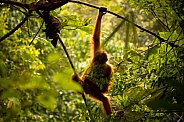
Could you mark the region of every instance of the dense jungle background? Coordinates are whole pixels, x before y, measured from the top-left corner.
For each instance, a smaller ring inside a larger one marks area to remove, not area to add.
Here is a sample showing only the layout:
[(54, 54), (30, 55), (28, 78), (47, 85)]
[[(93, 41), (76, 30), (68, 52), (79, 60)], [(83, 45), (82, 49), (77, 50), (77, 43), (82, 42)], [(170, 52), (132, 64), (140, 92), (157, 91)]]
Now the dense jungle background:
[[(51, 43), (52, 40), (46, 37), (44, 20), (34, 10), (24, 24), (13, 33), (9, 34), (7, 38), (2, 39), (2, 37), (15, 28), (20, 23), (24, 20), (25, 16), (29, 13), (26, 8), (18, 5), (4, 3), (8, 0), (0, 0), (0, 81), (0, 122), (30, 122), (34, 121), (55, 122), (107, 122), (126, 122), (130, 121), (151, 122), (180, 122), (184, 121), (184, 28), (184, 4), (183, 0), (90, 0), (82, 0), (80, 1), (97, 6), (102, 6), (107, 7), (108, 11), (113, 12), (125, 18), (125, 19), (120, 18), (112, 14), (107, 13), (103, 16), (101, 39), (103, 47), (108, 53), (110, 57), (109, 60), (114, 67), (113, 84), (109, 94), (110, 99), (113, 109), (113, 113), (110, 117), (103, 114), (99, 103), (87, 98), (87, 107), (81, 95), (75, 92), (82, 89), (79, 85), (71, 81), (72, 69), (61, 44), (58, 42), (56, 48)], [(61, 27), (59, 35), (63, 42), (78, 73), (81, 74), (90, 61), (89, 48), (89, 41), (91, 37), (93, 27), (98, 10), (92, 7), (71, 2), (69, 2), (57, 8), (49, 12), (61, 22)], [(26, 3), (37, 2), (36, 0), (18, 0), (16, 1)], [(117, 114), (117, 111), (121, 111), (121, 115)], [(139, 25), (141, 28), (136, 27), (135, 24)], [(91, 110), (90, 115), (87, 110)]]

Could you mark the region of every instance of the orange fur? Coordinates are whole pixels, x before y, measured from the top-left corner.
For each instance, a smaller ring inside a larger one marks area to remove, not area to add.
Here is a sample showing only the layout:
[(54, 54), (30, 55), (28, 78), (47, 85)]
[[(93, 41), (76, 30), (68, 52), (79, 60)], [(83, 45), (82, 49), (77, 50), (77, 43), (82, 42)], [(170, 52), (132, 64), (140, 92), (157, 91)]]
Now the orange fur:
[(93, 32), (91, 43), (91, 55), (92, 59), (90, 67), (83, 72), (82, 77), (83, 78), (75, 78), (80, 76), (76, 76), (72, 79), (75, 80), (76, 82), (76, 80), (80, 81), (83, 88), (85, 92), (85, 94), (87, 94), (93, 99), (100, 102), (106, 114), (109, 115), (112, 113), (112, 108), (108, 97), (104, 95), (104, 94), (108, 93), (110, 88), (111, 82), (111, 78), (113, 70), (112, 66), (111, 65), (107, 63), (108, 59), (107, 53), (103, 50), (101, 48), (100, 40), (101, 24), (101, 20), (103, 15), (105, 14), (106, 8), (101, 7), (97, 16), (95, 26)]

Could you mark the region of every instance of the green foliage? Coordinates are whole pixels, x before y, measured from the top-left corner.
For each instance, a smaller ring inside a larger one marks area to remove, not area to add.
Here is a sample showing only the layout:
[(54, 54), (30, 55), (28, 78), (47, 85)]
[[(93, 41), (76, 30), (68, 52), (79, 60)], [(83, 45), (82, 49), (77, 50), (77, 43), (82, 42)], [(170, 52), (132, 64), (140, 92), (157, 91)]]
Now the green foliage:
[(53, 75), (53, 79), (57, 84), (58, 82), (58, 84), (62, 89), (67, 90), (73, 90), (81, 92), (83, 92), (83, 90), (79, 83), (73, 82), (70, 81), (70, 79), (72, 72), (71, 70), (64, 70), (66, 71), (62, 71), (61, 73), (56, 73)]
[[(103, 47), (110, 54), (109, 62), (114, 65), (113, 84), (109, 95), (113, 109), (113, 114), (110, 116), (105, 116), (102, 112), (100, 105), (92, 100), (87, 98), (87, 107), (85, 104), (81, 95), (75, 92), (83, 92), (82, 87), (77, 83), (71, 80), (72, 70), (62, 46), (58, 44), (56, 49), (50, 44), (50, 40), (45, 38), (45, 34), (41, 31), (36, 37), (31, 46), (28, 46), (41, 25), (43, 20), (35, 16), (29, 19), (28, 23), (24, 25), (8, 38), (0, 43), (0, 121), (65, 121), (113, 121), (177, 121), (182, 118), (184, 102), (184, 78), (183, 74), (184, 70), (184, 60), (183, 19), (183, 4), (182, 0), (168, 0), (164, 1), (152, 0), (136, 0), (124, 1), (120, 0), (110, 1), (103, 0), (98, 2), (94, 0), (94, 4), (101, 6), (106, 6), (110, 10), (117, 13), (147, 29), (156, 33), (166, 41), (159, 40), (139, 30), (133, 25), (108, 14), (104, 15), (102, 26), (102, 33), (101, 38)], [(89, 52), (89, 42), (97, 10), (75, 4), (68, 3), (60, 9), (50, 12), (59, 19), (62, 25), (60, 36), (64, 43), (79, 75), (88, 65), (90, 59)], [(0, 6), (0, 27), (0, 38), (12, 29), (21, 21), (24, 16), (22, 12), (24, 9), (11, 6)], [(123, 116), (115, 115), (119, 111), (123, 111)], [(134, 8), (130, 7), (128, 3), (141, 11), (136, 11)], [(97, 68), (97, 74), (101, 70)], [(87, 110), (91, 111), (90, 115)]]
[(49, 109), (49, 110), (54, 111), (55, 108), (57, 104), (56, 105), (57, 93), (56, 91), (50, 91), (52, 90), (46, 91), (47, 90), (43, 91), (39, 96), (38, 94), (37, 99), (38, 103), (42, 104), (44, 106)]

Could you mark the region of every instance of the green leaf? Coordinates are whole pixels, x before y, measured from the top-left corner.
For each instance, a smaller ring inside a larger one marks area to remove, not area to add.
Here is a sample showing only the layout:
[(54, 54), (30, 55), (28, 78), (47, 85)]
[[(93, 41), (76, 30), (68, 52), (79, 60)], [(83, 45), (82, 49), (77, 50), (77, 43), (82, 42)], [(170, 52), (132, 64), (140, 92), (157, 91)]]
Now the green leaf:
[(2, 96), (1, 97), (1, 98), (5, 98), (6, 100), (6, 98), (19, 97), (20, 95), (21, 94), (17, 91), (13, 89), (9, 89), (9, 90), (3, 92)]
[(133, 121), (134, 121), (138, 120), (144, 116), (144, 114), (140, 112), (137, 112), (129, 110), (125, 110), (124, 112), (124, 116), (128, 122)]
[(164, 92), (165, 88), (159, 88), (161, 89), (156, 89), (156, 90), (150, 93), (149, 97), (144, 100), (145, 103), (147, 103), (154, 100), (155, 99), (159, 99), (163, 93), (163, 90)]
[(159, 32), (160, 37), (161, 37), (166, 40), (170, 39), (168, 40), (170, 41), (174, 41), (178, 38), (178, 34), (177, 33), (165, 32)]
[(28, 83), (24, 84), (22, 84), (19, 86), (23, 89), (47, 89), (48, 87), (48, 85), (41, 76), (35, 76), (31, 78), (29, 82), (28, 80)]
[(20, 103), (18, 98), (14, 97), (11, 98), (10, 97), (7, 105), (7, 108), (10, 108), (14, 105), (19, 105)]
[(37, 101), (44, 106), (52, 111), (55, 109), (56, 105), (57, 93), (54, 91), (50, 90), (48, 91), (43, 91), (43, 93), (42, 93), (38, 96), (37, 97)]
[(12, 87), (14, 85), (12, 79), (6, 78), (0, 78), (0, 83), (1, 87), (8, 88)]
[(102, 46), (106, 45), (106, 44), (115, 34), (123, 25), (125, 22), (125, 20), (122, 20), (116, 27), (113, 31), (106, 39), (102, 44)]
[(87, 26), (82, 26), (77, 28), (90, 34), (91, 34), (92, 30), (92, 28)]
[(53, 77), (54, 81), (58, 83), (61, 88), (65, 90), (73, 90), (81, 92), (83, 92), (83, 90), (80, 84), (75, 82), (70, 81), (72, 72), (71, 70), (65, 70), (60, 73), (57, 73), (53, 75)]
[(0, 74), (3, 76), (5, 76), (7, 72), (6, 67), (5, 69), (5, 65), (3, 61), (4, 60), (0, 60)]
[(146, 51), (145, 58), (147, 60), (148, 60), (150, 56), (151, 56), (158, 53), (158, 49), (161, 47), (158, 46), (154, 46), (150, 48)]
[(57, 62), (61, 57), (62, 56), (58, 53), (52, 53), (48, 55), (47, 60), (49, 63)]

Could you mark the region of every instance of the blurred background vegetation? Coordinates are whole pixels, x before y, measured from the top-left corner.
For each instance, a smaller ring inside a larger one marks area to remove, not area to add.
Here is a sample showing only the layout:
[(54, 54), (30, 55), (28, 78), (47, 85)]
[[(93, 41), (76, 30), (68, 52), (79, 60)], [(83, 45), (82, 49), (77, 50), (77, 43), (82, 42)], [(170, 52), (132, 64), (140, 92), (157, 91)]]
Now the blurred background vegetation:
[[(184, 54), (184, 4), (182, 0), (97, 0), (84, 0), (82, 1), (99, 6), (106, 6), (108, 10), (118, 14), (158, 35), (167, 41), (161, 41), (146, 32), (139, 29), (129, 23), (110, 14), (106, 14), (103, 18), (101, 39), (105, 50), (109, 53), (110, 59), (110, 63), (114, 65), (115, 71), (113, 78), (113, 85), (109, 94), (113, 108), (113, 112), (120, 110), (124, 111), (124, 116), (117, 116), (114, 114), (110, 116), (105, 116), (101, 111), (101, 105), (87, 98), (88, 108), (86, 106), (81, 96), (74, 91), (80, 89), (76, 84), (71, 84), (70, 79), (72, 73), (73, 73), (67, 58), (60, 43), (57, 44), (57, 48), (54, 48), (43, 32), (44, 26), (29, 47), (29, 44), (41, 26), (43, 20), (35, 13), (25, 24), (9, 37), (0, 43), (0, 121), (8, 122), (21, 121), (44, 121), (55, 122), (60, 121), (64, 122), (73, 121), (88, 121), (103, 122), (108, 121), (113, 122), (128, 121), (161, 122), (184, 121)], [(98, 10), (86, 6), (73, 3), (69, 3), (51, 12), (51, 13), (60, 20), (62, 27), (60, 35), (65, 44), (77, 71), (81, 74), (90, 59), (89, 54), (89, 43), (96, 15)], [(0, 38), (15, 27), (24, 17), (25, 10), (16, 6), (4, 4), (0, 4)], [(18, 0), (16, 1), (29, 3), (35, 0)], [(90, 108), (91, 114), (86, 111)]]

